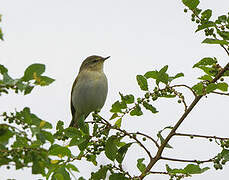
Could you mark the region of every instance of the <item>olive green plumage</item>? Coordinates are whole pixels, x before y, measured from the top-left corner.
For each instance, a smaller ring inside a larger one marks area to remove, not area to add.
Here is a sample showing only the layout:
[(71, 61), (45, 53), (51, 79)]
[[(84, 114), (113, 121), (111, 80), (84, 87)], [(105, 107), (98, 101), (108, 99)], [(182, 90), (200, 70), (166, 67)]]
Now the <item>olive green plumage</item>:
[(72, 120), (70, 124), (71, 127), (78, 127), (78, 120), (79, 120), (81, 116), (87, 117), (91, 112), (95, 111), (99, 111), (103, 106), (107, 97), (108, 85), (106, 76), (103, 71), (103, 65), (105, 60), (109, 58), (109, 57), (104, 58), (100, 56), (98, 56), (92, 55), (94, 56), (90, 56), (83, 61), (80, 68), (79, 72), (73, 84), (71, 94), (71, 106)]

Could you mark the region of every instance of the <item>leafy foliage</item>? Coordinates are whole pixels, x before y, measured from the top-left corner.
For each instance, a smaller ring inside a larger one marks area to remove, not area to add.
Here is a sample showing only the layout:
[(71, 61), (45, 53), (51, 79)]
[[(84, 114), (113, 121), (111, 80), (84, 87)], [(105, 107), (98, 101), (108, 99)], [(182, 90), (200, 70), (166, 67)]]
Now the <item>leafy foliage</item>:
[[(3, 33), (1, 27), (0, 28), (0, 39), (3, 40)], [(0, 13), (0, 24), (2, 20), (2, 15)]]
[(0, 95), (3, 93), (9, 94), (9, 90), (13, 90), (16, 93), (23, 92), (24, 94), (25, 95), (31, 93), (31, 92), (36, 85), (42, 86), (46, 86), (54, 82), (54, 79), (51, 78), (46, 76), (41, 76), (41, 74), (43, 74), (45, 70), (45, 65), (41, 64), (33, 64), (26, 68), (25, 72), (23, 77), (16, 79), (12, 78), (8, 73), (8, 69), (3, 65), (0, 64), (0, 75), (2, 75), (2, 79), (0, 79)]
[[(39, 174), (47, 179), (58, 180), (70, 180), (75, 173), (80, 173), (74, 162), (76, 162), (83, 159), (97, 167), (96, 171), (91, 173), (90, 179), (97, 180), (110, 178), (108, 179), (113, 180), (142, 179), (147, 176), (154, 174), (151, 170), (156, 162), (163, 158), (161, 155), (165, 147), (166, 148), (172, 149), (169, 140), (176, 135), (176, 130), (194, 106), (188, 105), (182, 92), (178, 91), (178, 87), (184, 87), (189, 89), (194, 96), (194, 103), (203, 96), (214, 93), (228, 95), (228, 83), (223, 80), (229, 76), (229, 66), (221, 67), (218, 61), (215, 57), (204, 57), (198, 62), (194, 64), (193, 68), (199, 69), (204, 74), (197, 78), (198, 82), (191, 87), (185, 84), (179, 84), (177, 83), (184, 74), (180, 72), (172, 76), (168, 71), (168, 64), (157, 70), (151, 70), (142, 75), (136, 75), (136, 81), (143, 94), (140, 98), (132, 94), (125, 95), (119, 92), (120, 100), (115, 101), (110, 110), (112, 114), (109, 122), (96, 113), (93, 114), (93, 121), (87, 121), (83, 115), (78, 121), (79, 129), (71, 127), (65, 128), (63, 121), (58, 121), (54, 129), (51, 123), (41, 119), (28, 107), (23, 108), (22, 110), (8, 113), (4, 111), (0, 116), (0, 166), (6, 166), (10, 169), (12, 165), (17, 169), (21, 169), (26, 167), (31, 168), (33, 174)], [(143, 115), (146, 111), (152, 112), (152, 117), (156, 116), (158, 112), (155, 101), (158, 101), (162, 98), (168, 98), (167, 100), (178, 98), (177, 102), (184, 105), (184, 113), (180, 120), (173, 126), (168, 126), (161, 130), (156, 134), (157, 140), (154, 139), (153, 135), (149, 135), (139, 132), (130, 132), (122, 128), (122, 124), (126, 119), (127, 115), (138, 117)], [(221, 46), (229, 55), (229, 15), (225, 15), (219, 16), (216, 20), (212, 20), (212, 9), (202, 10), (198, 8), (199, 4), (199, 0), (181, 0), (186, 7), (185, 12), (191, 11), (191, 20), (197, 22), (197, 28), (195, 32), (205, 31), (206, 38), (202, 42), (206, 44), (215, 44)], [(54, 82), (54, 79), (44, 75), (45, 71), (45, 65), (36, 63), (26, 68), (21, 78), (13, 78), (9, 75), (8, 70), (5, 66), (0, 64), (0, 95), (7, 94), (11, 91), (17, 93), (30, 94), (36, 86), (47, 86)], [(229, 143), (228, 138), (218, 138), (214, 136), (215, 141), (222, 149), (216, 156), (207, 161), (189, 161), (193, 164), (187, 164), (183, 169), (173, 168), (166, 164), (166, 172), (159, 172), (159, 174), (166, 174), (170, 176), (170, 179), (179, 179), (203, 173), (209, 169), (209, 167), (201, 168), (200, 164), (207, 162), (213, 162), (214, 169), (223, 169), (223, 167), (229, 160)], [(141, 175), (131, 175), (123, 166), (126, 155), (131, 147), (136, 151), (140, 148), (148, 155), (148, 159), (144, 157), (140, 158), (136, 156), (136, 165)], [(156, 145), (157, 151), (156, 156), (152, 156), (152, 148), (144, 144), (149, 141)], [(104, 155), (110, 163), (99, 165), (98, 158)], [(0, 27), (0, 39), (3, 40), (3, 35)], [(176, 161), (189, 162), (188, 160), (181, 160), (177, 159)], [(164, 131), (169, 132), (165, 137)], [(85, 180), (82, 176), (78, 180)], [(194, 136), (185, 134), (192, 138)]]

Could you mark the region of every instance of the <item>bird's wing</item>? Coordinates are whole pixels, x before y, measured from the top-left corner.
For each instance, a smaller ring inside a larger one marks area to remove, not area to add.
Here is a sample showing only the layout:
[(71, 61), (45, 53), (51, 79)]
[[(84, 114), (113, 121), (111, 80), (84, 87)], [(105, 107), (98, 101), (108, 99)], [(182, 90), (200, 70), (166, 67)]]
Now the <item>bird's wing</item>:
[(75, 109), (73, 105), (72, 98), (72, 96), (73, 90), (78, 80), (78, 75), (74, 82), (72, 87), (71, 94), (71, 101), (70, 99), (71, 103), (70, 102), (71, 106), (71, 109), (72, 117), (74, 117), (76, 109), (75, 111)]

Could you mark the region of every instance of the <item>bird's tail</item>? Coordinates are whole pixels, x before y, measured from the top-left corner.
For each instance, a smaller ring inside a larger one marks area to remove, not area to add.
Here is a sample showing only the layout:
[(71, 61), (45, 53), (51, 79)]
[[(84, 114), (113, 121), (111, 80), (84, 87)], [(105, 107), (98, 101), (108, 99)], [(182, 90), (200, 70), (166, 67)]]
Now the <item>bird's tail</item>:
[(83, 121), (82, 120), (84, 121), (89, 114), (88, 114), (85, 116), (84, 114), (80, 116), (76, 116), (76, 115), (72, 117), (72, 120), (69, 126), (69, 127), (73, 127), (78, 128), (79, 126), (78, 127), (79, 121)]
[(76, 127), (77, 128), (78, 127), (76, 122), (74, 121), (74, 117), (73, 117), (69, 126), (70, 127)]

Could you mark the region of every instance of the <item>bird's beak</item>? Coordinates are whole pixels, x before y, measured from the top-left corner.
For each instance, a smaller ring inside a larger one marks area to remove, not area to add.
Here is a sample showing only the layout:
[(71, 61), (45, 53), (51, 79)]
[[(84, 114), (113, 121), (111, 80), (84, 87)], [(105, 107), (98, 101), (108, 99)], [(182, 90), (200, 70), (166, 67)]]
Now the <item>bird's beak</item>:
[(104, 58), (103, 59), (104, 62), (106, 60), (111, 57), (109, 56)]

